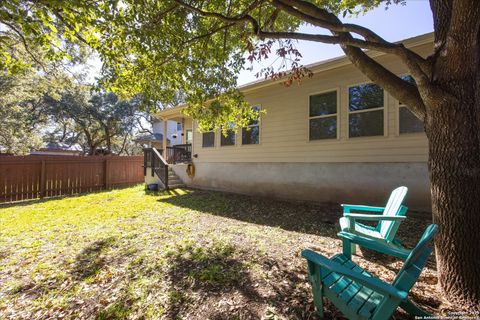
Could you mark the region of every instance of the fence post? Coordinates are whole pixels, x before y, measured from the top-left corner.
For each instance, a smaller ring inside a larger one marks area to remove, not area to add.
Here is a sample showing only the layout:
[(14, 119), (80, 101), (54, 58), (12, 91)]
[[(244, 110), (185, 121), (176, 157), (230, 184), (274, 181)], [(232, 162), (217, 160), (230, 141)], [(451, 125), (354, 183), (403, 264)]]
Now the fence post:
[(41, 162), (41, 166), (40, 185), (40, 197), (41, 199), (45, 197), (46, 189), (46, 177), (45, 173), (46, 167), (46, 162), (47, 161), (43, 160)]
[(104, 183), (105, 187), (105, 189), (109, 189), (110, 187), (111, 182), (110, 175), (110, 161), (107, 157), (105, 160), (104, 175), (105, 179)]

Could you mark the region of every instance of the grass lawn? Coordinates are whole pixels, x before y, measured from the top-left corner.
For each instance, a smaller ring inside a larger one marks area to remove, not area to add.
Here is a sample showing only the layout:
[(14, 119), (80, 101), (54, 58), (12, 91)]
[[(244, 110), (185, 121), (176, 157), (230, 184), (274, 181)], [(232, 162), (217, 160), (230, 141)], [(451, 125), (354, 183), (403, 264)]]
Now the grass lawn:
[[(306, 262), (299, 256), (301, 249), (311, 245), (328, 256), (341, 251), (341, 243), (336, 236), (340, 207), (335, 204), (312, 204), (287, 202), (207, 191), (174, 190), (167, 194), (145, 194), (142, 186), (73, 197), (0, 206), (0, 319), (285, 319), (315, 319), (310, 288), (306, 279)], [(441, 301), (434, 264), (430, 263), (412, 291), (412, 299), (426, 309), (436, 314), (455, 309)], [(365, 258), (356, 257), (361, 266), (390, 282), (402, 264), (396, 260), (364, 251), (359, 251)], [(399, 234), (409, 247), (414, 244), (428, 222), (409, 218), (401, 227)], [(326, 304), (326, 317), (332, 319), (341, 317), (332, 305)], [(397, 311), (396, 319), (408, 318), (403, 312)]]

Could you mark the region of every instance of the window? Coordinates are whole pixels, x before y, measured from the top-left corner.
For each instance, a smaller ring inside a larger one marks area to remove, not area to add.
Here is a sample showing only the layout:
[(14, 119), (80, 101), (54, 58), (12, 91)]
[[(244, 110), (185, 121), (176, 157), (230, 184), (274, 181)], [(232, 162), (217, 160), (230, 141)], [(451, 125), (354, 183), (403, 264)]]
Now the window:
[(204, 132), (202, 135), (202, 147), (206, 148), (210, 147), (214, 147), (215, 143), (215, 132), (211, 131), (212, 132)]
[[(424, 131), (424, 126), (421, 120), (416, 117), (408, 108), (408, 107), (401, 102), (399, 102), (399, 133), (401, 134), (416, 133)], [(408, 76), (402, 76), (401, 78), (406, 81), (412, 84), (416, 85), (415, 80), (411, 76), (407, 75)]]
[(177, 131), (182, 131), (182, 124), (179, 122), (177, 122)]
[(335, 139), (337, 136), (337, 94), (336, 90), (331, 92), (310, 96), (309, 111), (309, 140), (330, 139)]
[(349, 88), (349, 137), (379, 136), (384, 135), (384, 92), (377, 84), (364, 84)]
[[(255, 120), (251, 122), (249, 126), (242, 128), (242, 145), (246, 145), (259, 144), (260, 138), (259, 140), (260, 136), (259, 120)], [(252, 108), (256, 111), (260, 111), (260, 106), (256, 106)]]
[(235, 140), (236, 136), (235, 132), (236, 131), (231, 128), (227, 130), (227, 135), (225, 136), (221, 130), (220, 133), (220, 137), (221, 135), (220, 141), (220, 145), (223, 146), (231, 146), (235, 145)]
[(186, 142), (187, 144), (191, 144), (193, 140), (193, 131), (191, 129), (187, 129), (186, 132)]

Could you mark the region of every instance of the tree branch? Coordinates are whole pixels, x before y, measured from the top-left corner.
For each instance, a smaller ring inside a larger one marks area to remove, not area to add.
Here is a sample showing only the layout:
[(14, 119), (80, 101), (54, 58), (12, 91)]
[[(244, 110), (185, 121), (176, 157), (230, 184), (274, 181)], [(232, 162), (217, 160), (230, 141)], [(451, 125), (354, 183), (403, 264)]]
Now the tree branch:
[(43, 71), (47, 72), (46, 68), (42, 62), (38, 60), (38, 58), (31, 52), (28, 44), (26, 39), (25, 38), (22, 34), (16, 27), (9, 23), (4, 21), (2, 21), (0, 22), (7, 26), (18, 35), (25, 49), (25, 50), (35, 62), (36, 63), (43, 69)]
[[(298, 17), (318, 26), (332, 31), (341, 32), (352, 32), (361, 36), (366, 40), (381, 43), (388, 43), (387, 41), (371, 30), (367, 28), (354, 24), (340, 24), (329, 21), (328, 16), (324, 13), (329, 13), (309, 2), (296, 0), (272, 0), (272, 4), (276, 7), (288, 12), (291, 13), (295, 10), (297, 17)], [(323, 16), (323, 20), (318, 18)]]
[(226, 16), (216, 12), (210, 12), (202, 10), (184, 2), (180, 0), (174, 0), (175, 2), (184, 7), (203, 16), (216, 18), (222, 21), (236, 24), (244, 22), (247, 22), (251, 24), (253, 28), (254, 34), (258, 34), (260, 27), (258, 21), (247, 13), (252, 10), (258, 5), (264, 1), (255, 1), (243, 14), (233, 17)]
[[(343, 26), (342, 22), (333, 14), (312, 4), (302, 0), (271, 0), (275, 3), (281, 2), (283, 4), (288, 2), (307, 12), (308, 14), (295, 9), (283, 6), (287, 12), (301, 19), (309, 19), (309, 22), (320, 27), (328, 25), (326, 23), (332, 24), (336, 30), (329, 30), (337, 37), (342, 39), (340, 43), (344, 52), (356, 67), (369, 78), (380, 85), (386, 90), (390, 92), (396, 99), (408, 105), (414, 114), (423, 121), (425, 117), (425, 106), (416, 87), (404, 81), (374, 60), (359, 48), (376, 49), (372, 47), (368, 48), (352, 36), (348, 31), (336, 31), (342, 29), (335, 26)], [(403, 44), (390, 44), (394, 47), (388, 47), (388, 43), (381, 38), (376, 41), (384, 41), (379, 43), (373, 41), (366, 41), (370, 46), (370, 42), (376, 43), (376, 45), (387, 45), (382, 51), (380, 46), (378, 51), (381, 51), (399, 56), (409, 69), (412, 75), (416, 80), (418, 85), (422, 86), (430, 90), (432, 89), (427, 74), (431, 68), (429, 63), (417, 54), (403, 46)], [(376, 34), (371, 31), (370, 39), (375, 39)], [(352, 32), (360, 31), (361, 32), (365, 31), (352, 28)], [(349, 30), (351, 26), (344, 30)]]
[[(358, 69), (373, 81), (377, 83), (399, 100), (408, 105), (414, 114), (423, 121), (425, 117), (425, 108), (418, 89), (400, 78), (367, 55), (361, 48), (373, 50), (398, 55), (407, 66), (419, 85), (429, 87), (429, 79), (423, 70), (430, 70), (427, 61), (401, 44), (395, 44), (386, 41), (367, 28), (351, 24), (344, 25), (335, 15), (308, 2), (301, 0), (270, 0), (273, 6), (304, 21), (329, 30), (334, 34), (332, 36), (290, 32), (269, 32), (261, 30), (258, 21), (246, 13), (232, 18), (216, 12), (207, 12), (178, 0), (173, 0), (184, 7), (203, 16), (216, 18), (222, 21), (236, 24), (245, 22), (251, 23), (253, 30), (253, 34), (262, 39), (268, 38), (273, 39), (292, 39), (312, 41), (334, 44), (340, 44), (346, 55)], [(353, 37), (349, 32), (353, 32), (363, 36), (364, 40)]]

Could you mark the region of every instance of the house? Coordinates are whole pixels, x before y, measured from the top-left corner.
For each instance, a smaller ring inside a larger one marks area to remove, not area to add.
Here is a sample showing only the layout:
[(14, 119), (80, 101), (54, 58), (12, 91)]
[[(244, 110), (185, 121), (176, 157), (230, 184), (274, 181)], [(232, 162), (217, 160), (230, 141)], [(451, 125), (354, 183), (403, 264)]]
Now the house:
[(63, 143), (51, 142), (50, 142), (45, 145), (45, 147), (41, 148), (38, 150), (30, 152), (30, 155), (41, 155), (46, 156), (44, 155), (53, 156), (79, 156), (82, 154), (82, 150), (73, 146), (68, 145)]
[[(300, 86), (284, 87), (278, 82), (270, 80), (258, 81), (239, 87), (246, 99), (252, 106), (266, 110), (257, 123), (251, 123), (250, 130), (240, 129), (224, 137), (219, 131), (202, 133), (197, 130), (195, 121), (182, 114), (185, 105), (157, 112), (156, 116), (159, 120), (181, 122), (183, 134), (181, 144), (190, 146), (188, 159), (195, 167), (194, 174), (186, 175), (187, 164), (176, 161), (167, 155), (167, 160), (175, 173), (187, 186), (247, 194), (301, 200), (368, 203), (373, 204), (383, 204), (392, 189), (403, 184), (409, 188), (406, 204), (411, 208), (428, 210), (430, 206), (430, 191), (427, 166), (428, 146), (422, 123), (400, 102), (376, 85), (372, 83), (344, 57), (340, 57), (306, 66), (315, 73), (312, 78), (303, 80)], [(377, 52), (369, 52), (370, 56), (396, 74), (408, 78), (407, 70), (395, 56)], [(424, 56), (433, 51), (433, 34), (426, 34), (402, 41), (408, 47)], [(146, 182), (159, 181), (158, 175), (146, 170)]]
[[(141, 135), (136, 137), (134, 141), (145, 146), (152, 147), (159, 149), (163, 149), (163, 121), (158, 121), (158, 118), (156, 122), (155, 120), (152, 125), (152, 134)], [(182, 139), (183, 131), (181, 122), (173, 121), (167, 121), (167, 146), (172, 145), (177, 145), (182, 143)]]

